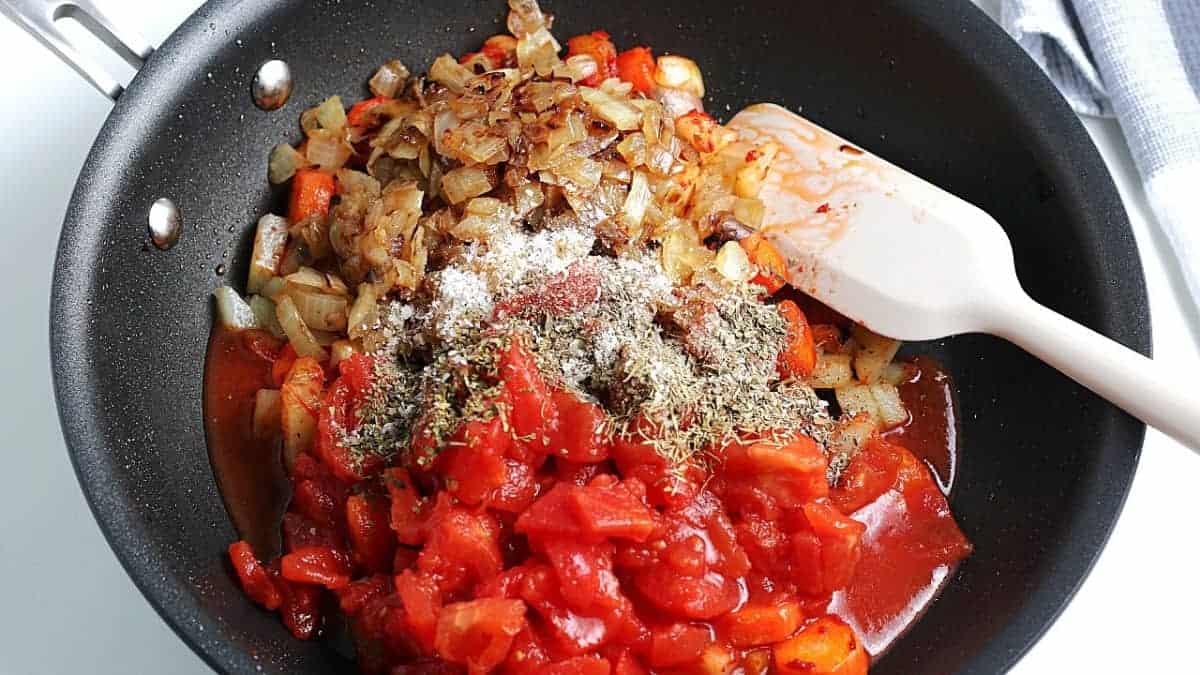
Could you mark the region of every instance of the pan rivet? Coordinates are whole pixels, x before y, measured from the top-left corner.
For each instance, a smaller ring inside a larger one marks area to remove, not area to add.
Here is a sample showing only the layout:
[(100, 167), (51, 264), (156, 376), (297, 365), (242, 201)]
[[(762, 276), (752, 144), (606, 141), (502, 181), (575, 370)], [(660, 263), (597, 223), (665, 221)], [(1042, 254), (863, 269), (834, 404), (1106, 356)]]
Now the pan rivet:
[(161, 198), (154, 202), (149, 211), (148, 225), (151, 238), (156, 247), (163, 250), (171, 248), (179, 239), (182, 228), (182, 216), (174, 202), (166, 198)]
[(263, 63), (258, 70), (252, 83), (252, 94), (256, 105), (264, 110), (274, 110), (283, 106), (287, 101), (292, 91), (293, 83), (290, 67), (282, 60), (275, 59)]

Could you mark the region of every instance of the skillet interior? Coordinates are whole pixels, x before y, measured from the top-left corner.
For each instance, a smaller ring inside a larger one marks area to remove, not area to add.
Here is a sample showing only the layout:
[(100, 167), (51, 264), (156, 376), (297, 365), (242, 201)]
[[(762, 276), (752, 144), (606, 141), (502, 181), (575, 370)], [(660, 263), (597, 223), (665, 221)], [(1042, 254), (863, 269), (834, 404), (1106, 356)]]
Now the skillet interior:
[[(233, 282), (243, 279), (252, 224), (275, 200), (264, 181), (267, 150), (278, 141), (296, 138), (298, 113), (330, 93), (356, 98), (376, 65), (392, 55), (420, 69), (440, 53), (471, 49), (501, 26), (502, 1), (393, 2), (292, 0), (268, 3), (213, 0), (176, 32), (135, 79), (107, 122), (83, 171), (65, 222), (55, 271), (51, 333), (59, 412), (81, 483), (107, 538), (140, 588), (175, 629), (214, 667), (227, 671), (313, 673), (348, 665), (324, 646), (291, 641), (275, 617), (253, 608), (236, 587), (222, 553), (234, 536), (209, 469), (201, 416), (201, 381), (216, 265), (226, 263)], [(619, 44), (644, 43), (697, 58), (711, 89), (707, 108), (722, 117), (753, 101), (776, 100), (986, 209), (1004, 224), (1013, 242), (1021, 280), (1036, 299), (1138, 350), (1149, 351), (1149, 321), (1140, 263), (1119, 197), (1086, 133), (1034, 65), (967, 0), (869, 0), (726, 3), (712, 0), (669, 0), (655, 4), (545, 0), (560, 37), (605, 27)], [(960, 383), (966, 449), (953, 499), (954, 512), (977, 549), (923, 621), (880, 664), (875, 673), (1003, 672), (1030, 646), (1064, 606), (1097, 557), (1125, 498), (1144, 433), (1141, 425), (1012, 347), (993, 338), (970, 336), (915, 348), (939, 356)], [(251, 105), (248, 81), (258, 63), (274, 55), (288, 60), (299, 79), (287, 108), (267, 114)], [(180, 204), (187, 224), (180, 244), (167, 253), (148, 247), (144, 217), (150, 204), (163, 195)]]

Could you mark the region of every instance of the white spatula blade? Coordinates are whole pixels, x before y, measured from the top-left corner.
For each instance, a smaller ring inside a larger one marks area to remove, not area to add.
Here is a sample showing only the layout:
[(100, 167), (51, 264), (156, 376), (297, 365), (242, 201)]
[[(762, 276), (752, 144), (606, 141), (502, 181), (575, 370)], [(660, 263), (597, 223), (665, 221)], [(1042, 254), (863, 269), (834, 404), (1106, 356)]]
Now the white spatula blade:
[(1015, 284), (1011, 246), (996, 221), (976, 207), (912, 175), (780, 106), (760, 103), (737, 114), (729, 124), (748, 140), (774, 140), (781, 148), (760, 195), (767, 208), (763, 230), (789, 262), (790, 283), (837, 310), (884, 335), (904, 340), (924, 340), (981, 329), (974, 308), (1003, 281), (1002, 288)]

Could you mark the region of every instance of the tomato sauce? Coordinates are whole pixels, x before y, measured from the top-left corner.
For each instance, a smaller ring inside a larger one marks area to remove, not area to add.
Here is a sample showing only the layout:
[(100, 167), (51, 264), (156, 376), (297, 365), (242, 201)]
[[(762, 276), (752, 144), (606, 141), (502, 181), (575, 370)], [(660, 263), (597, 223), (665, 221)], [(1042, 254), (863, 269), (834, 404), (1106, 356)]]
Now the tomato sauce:
[[(953, 482), (958, 447), (957, 410), (951, 378), (935, 361), (923, 356), (914, 359), (912, 376), (899, 386), (901, 397), (910, 413), (910, 420), (884, 434), (884, 438), (907, 449), (932, 471), (911, 470), (912, 478), (895, 480), (892, 487), (851, 513), (852, 518), (867, 525), (861, 541), (862, 553), (850, 585), (834, 594), (829, 609), (853, 627), (875, 659), (879, 657), (917, 621), (953, 574), (958, 561), (970, 553), (970, 546), (954, 525), (944, 501), (935, 491), (948, 495)], [(887, 465), (890, 458), (876, 457), (868, 450), (858, 461), (876, 465)]]
[(277, 555), (281, 550), (280, 522), (291, 495), (289, 485), (281, 460), (280, 439), (255, 439), (253, 425), (256, 393), (260, 389), (275, 389), (271, 374), (272, 361), (280, 345), (274, 337), (261, 331), (236, 331), (215, 327), (210, 337), (204, 383), (204, 418), (210, 461), (227, 509), (240, 536), (262, 555)]
[(949, 494), (954, 480), (958, 453), (958, 414), (952, 378), (935, 361), (925, 356), (918, 356), (911, 363), (913, 375), (898, 386), (903, 401), (910, 414), (909, 420), (884, 434), (885, 438), (904, 446), (930, 466), (944, 494)]

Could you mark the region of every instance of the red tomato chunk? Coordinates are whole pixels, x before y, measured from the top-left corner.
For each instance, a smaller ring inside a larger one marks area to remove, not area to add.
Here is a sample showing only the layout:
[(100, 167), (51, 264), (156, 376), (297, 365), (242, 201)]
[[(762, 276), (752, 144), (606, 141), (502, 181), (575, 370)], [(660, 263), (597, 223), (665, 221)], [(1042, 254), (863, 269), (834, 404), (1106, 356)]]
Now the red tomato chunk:
[[(339, 607), (352, 628), (360, 669), (369, 673), (536, 673), (632, 675), (735, 672), (861, 675), (869, 664), (870, 637), (857, 633), (865, 611), (892, 611), (892, 599), (856, 573), (867, 568), (878, 577), (886, 546), (907, 547), (904, 572), (917, 581), (936, 566), (952, 564), (970, 552), (927, 468), (905, 449), (876, 438), (848, 465), (836, 489), (829, 489), (826, 458), (815, 440), (783, 429), (713, 447), (709, 466), (671, 466), (652, 445), (658, 430), (640, 420), (630, 436), (614, 436), (602, 407), (546, 383), (530, 350), (518, 340), (500, 358), (497, 405), (506, 415), (465, 423), (441, 442), (419, 429), (405, 463), (387, 466), (382, 458), (354, 458), (334, 431), (356, 428), (358, 403), (373, 384), (373, 361), (359, 355), (342, 361), (321, 402), (314, 453), (300, 453), (289, 467), (294, 497), (283, 520), (284, 555), (276, 562), (262, 563), (246, 542), (235, 542), (228, 551), (237, 578), (252, 601), (279, 614), (293, 635), (306, 639), (322, 635), (322, 607)], [(884, 532), (870, 531), (854, 514), (894, 502), (904, 506), (901, 524)], [(284, 348), (272, 359), (303, 364)]]

